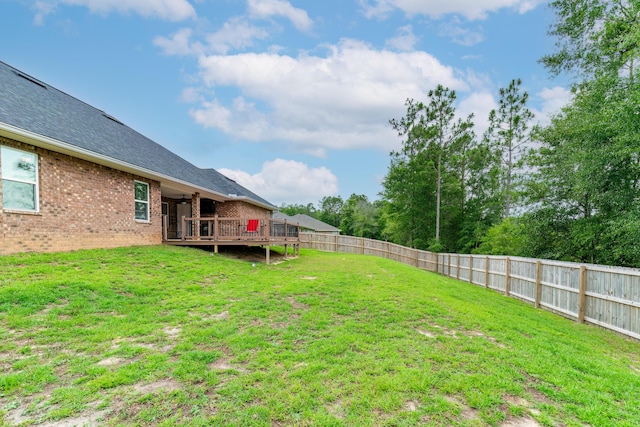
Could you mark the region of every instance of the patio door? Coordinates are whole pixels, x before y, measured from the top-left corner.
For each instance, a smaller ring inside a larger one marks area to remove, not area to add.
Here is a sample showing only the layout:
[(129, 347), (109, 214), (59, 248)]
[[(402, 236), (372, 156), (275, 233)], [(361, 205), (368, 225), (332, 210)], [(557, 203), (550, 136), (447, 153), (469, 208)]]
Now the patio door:
[[(182, 221), (182, 216), (189, 218), (192, 216), (192, 210), (191, 203), (184, 203), (186, 204), (179, 203), (177, 206), (177, 234), (178, 238), (183, 238)], [(187, 226), (186, 236), (191, 236), (190, 230)]]

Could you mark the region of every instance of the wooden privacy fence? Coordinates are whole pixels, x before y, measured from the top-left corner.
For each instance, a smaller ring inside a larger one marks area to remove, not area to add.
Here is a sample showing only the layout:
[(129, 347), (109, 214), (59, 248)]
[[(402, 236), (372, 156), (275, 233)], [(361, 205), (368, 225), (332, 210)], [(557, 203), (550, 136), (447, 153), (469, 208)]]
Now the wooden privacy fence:
[(500, 292), (532, 304), (537, 308), (542, 308), (578, 321), (594, 324), (640, 340), (640, 270), (636, 269), (515, 257), (436, 253), (414, 249), (387, 242), (355, 237), (314, 233), (300, 233), (301, 247), (327, 251), (380, 256)]

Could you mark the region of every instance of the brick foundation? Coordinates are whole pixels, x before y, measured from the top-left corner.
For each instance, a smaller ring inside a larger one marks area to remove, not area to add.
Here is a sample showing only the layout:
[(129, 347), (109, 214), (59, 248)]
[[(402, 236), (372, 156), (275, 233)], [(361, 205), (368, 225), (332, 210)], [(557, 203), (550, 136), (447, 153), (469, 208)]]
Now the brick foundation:
[[(37, 154), (39, 163), (39, 213), (26, 213), (0, 209), (0, 255), (22, 252), (49, 252), (96, 248), (108, 248), (124, 246), (160, 244), (162, 240), (161, 199), (160, 183), (155, 181), (26, 144), (0, 137), (0, 144)], [(134, 180), (148, 182), (150, 194), (150, 218), (148, 222), (136, 221), (134, 217)], [(0, 182), (0, 204), (2, 199)]]

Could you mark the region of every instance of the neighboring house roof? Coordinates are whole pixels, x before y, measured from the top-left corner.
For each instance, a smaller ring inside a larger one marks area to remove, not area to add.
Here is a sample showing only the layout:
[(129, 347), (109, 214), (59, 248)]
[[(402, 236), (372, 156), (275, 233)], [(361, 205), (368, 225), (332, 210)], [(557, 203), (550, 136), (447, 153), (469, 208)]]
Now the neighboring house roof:
[(312, 230), (318, 232), (325, 232), (339, 233), (340, 229), (305, 214), (297, 214), (293, 216), (289, 216), (281, 212), (273, 212), (273, 219), (286, 220), (292, 223), (298, 223), (302, 228)]
[(127, 126), (115, 118), (0, 61), (0, 134), (46, 148), (57, 147), (61, 152), (158, 179), (162, 183), (171, 182), (175, 189), (194, 187), (194, 191), (211, 192), (220, 200), (242, 199), (270, 209), (275, 209), (274, 205), (213, 169), (201, 169)]

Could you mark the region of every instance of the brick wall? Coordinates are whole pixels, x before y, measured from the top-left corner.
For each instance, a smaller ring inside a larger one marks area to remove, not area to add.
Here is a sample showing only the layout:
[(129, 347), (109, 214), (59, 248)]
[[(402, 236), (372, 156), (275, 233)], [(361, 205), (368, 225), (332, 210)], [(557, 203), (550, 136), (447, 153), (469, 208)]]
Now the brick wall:
[(253, 218), (258, 219), (270, 217), (270, 211), (247, 203), (242, 201), (227, 201), (225, 202), (216, 202), (215, 209), (216, 209), (216, 213), (219, 217), (236, 218)]
[[(39, 165), (39, 213), (23, 213), (0, 209), (0, 255), (21, 252), (48, 252), (95, 248), (106, 248), (123, 246), (160, 244), (162, 235), (160, 183), (72, 157), (0, 137), (0, 144), (38, 154)], [(150, 183), (150, 221), (144, 222), (134, 220), (134, 180)], [(0, 182), (0, 205), (2, 199)]]

